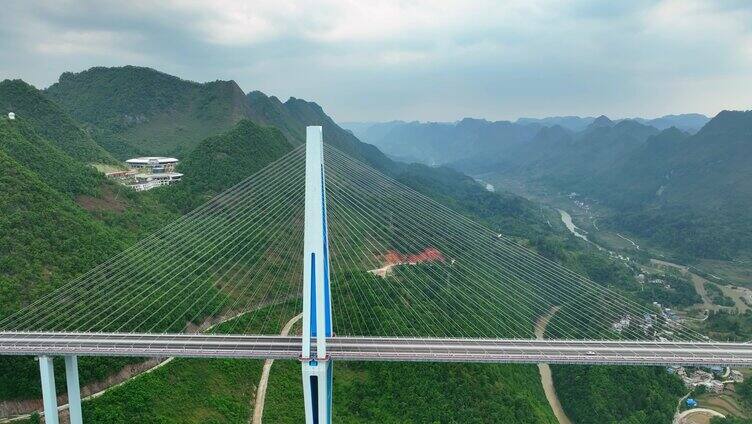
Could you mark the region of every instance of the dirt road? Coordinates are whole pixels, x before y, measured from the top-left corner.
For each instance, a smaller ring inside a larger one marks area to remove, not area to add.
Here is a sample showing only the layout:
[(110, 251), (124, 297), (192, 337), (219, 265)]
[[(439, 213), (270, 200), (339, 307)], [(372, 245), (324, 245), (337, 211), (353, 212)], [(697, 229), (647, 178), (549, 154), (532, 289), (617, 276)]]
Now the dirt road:
[[(541, 383), (543, 387), (545, 395), (559, 423), (560, 424), (572, 424), (571, 420), (567, 417), (561, 405), (556, 393), (550, 368), (548, 364), (538, 364), (539, 371), (541, 378)], [(535, 327), (535, 334), (537, 339), (543, 339), (546, 328), (551, 318), (559, 309), (559, 307), (553, 307), (547, 314), (539, 318)]]
[[(261, 424), (265, 401), (265, 397), (268, 384), (268, 380), (271, 367), (274, 361), (273, 359), (267, 359), (264, 363), (261, 377), (258, 386), (253, 411), (252, 424)], [(302, 318), (302, 313), (287, 321), (280, 334), (284, 337), (288, 335), (293, 325)]]

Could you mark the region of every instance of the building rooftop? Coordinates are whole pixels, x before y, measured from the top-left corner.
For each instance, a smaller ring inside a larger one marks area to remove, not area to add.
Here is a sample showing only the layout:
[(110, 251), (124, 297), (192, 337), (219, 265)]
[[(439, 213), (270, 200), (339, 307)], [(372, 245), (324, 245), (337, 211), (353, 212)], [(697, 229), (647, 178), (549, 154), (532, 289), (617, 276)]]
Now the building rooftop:
[(126, 160), (126, 163), (131, 164), (146, 164), (155, 163), (162, 164), (177, 163), (179, 159), (168, 157), (140, 157)]
[(156, 173), (152, 174), (152, 173), (148, 174), (142, 173), (136, 174), (135, 177), (140, 179), (153, 178), (178, 178), (183, 176), (185, 174), (174, 172), (167, 172), (163, 173)]

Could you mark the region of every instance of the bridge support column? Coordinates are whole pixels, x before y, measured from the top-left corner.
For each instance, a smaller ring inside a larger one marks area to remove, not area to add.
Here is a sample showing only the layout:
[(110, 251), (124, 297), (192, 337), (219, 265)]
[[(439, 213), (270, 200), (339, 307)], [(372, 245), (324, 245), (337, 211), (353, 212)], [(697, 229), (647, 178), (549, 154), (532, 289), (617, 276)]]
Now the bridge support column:
[(304, 397), (306, 420), (306, 424), (320, 424), (331, 423), (332, 394), (333, 372), (333, 364), (329, 361), (314, 361), (303, 362), (302, 368)]
[(70, 423), (73, 424), (83, 424), (80, 388), (77, 360), (77, 356), (65, 356), (65, 365), (67, 388), (69, 409)]
[[(329, 259), (326, 212), (326, 196), (323, 159), (323, 148), (322, 127), (310, 125), (307, 129), (306, 150), (305, 215), (304, 242), (303, 307), (302, 364), (302, 373), (306, 419), (306, 424), (331, 424), (333, 366), (326, 352), (326, 340), (333, 335), (329, 277)], [(312, 354), (312, 341), (315, 337), (316, 343), (315, 357)]]
[(53, 358), (48, 356), (42, 356), (38, 358), (39, 364), (43, 399), (45, 424), (58, 424), (59, 422), (57, 403), (57, 397), (55, 385), (55, 378), (54, 373)]

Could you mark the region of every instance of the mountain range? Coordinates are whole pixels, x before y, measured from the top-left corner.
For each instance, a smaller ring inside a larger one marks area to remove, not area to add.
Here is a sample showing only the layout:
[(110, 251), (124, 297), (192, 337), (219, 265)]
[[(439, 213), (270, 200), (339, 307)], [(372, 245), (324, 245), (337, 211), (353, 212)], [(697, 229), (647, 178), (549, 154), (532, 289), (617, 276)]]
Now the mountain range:
[[(233, 81), (190, 82), (151, 69), (130, 67), (94, 68), (78, 73), (64, 73), (56, 84), (42, 91), (20, 80), (0, 81), (0, 161), (4, 170), (0, 177), (0, 319), (83, 273), (220, 192), (252, 174), (304, 142), (306, 125), (322, 125), (326, 142), (431, 197), (490, 224), (507, 228), (510, 234), (534, 240), (543, 235), (544, 227), (531, 203), (515, 195), (488, 193), (471, 178), (453, 170), (398, 163), (339, 127), (317, 104), (292, 97), (284, 102), (255, 90), (245, 95)], [(139, 154), (179, 156), (179, 170), (186, 175), (180, 184), (137, 193), (108, 179), (91, 165), (117, 165), (122, 159)], [(38, 371), (32, 358), (0, 357), (0, 400), (33, 399), (39, 396)], [(550, 413), (540, 392), (501, 387), (483, 394), (515, 397), (516, 407), (494, 402), (495, 415), (511, 416), (520, 408), (530, 413), (526, 422), (550, 422)], [(81, 384), (104, 379), (135, 359), (81, 359), (80, 368)], [(528, 380), (536, 376), (534, 367), (489, 370), (452, 367), (480, 382), (490, 370), (512, 379)], [(413, 404), (420, 391), (405, 389), (399, 393)], [(248, 408), (247, 393), (243, 392), (234, 408)], [(437, 411), (416, 408), (416, 417), (429, 417)], [(227, 422), (225, 403), (214, 414), (224, 417), (216, 422)], [(446, 405), (458, 402), (459, 398), (438, 394)], [(105, 414), (90, 422), (112, 422), (114, 416)], [(342, 388), (346, 386), (349, 373), (341, 367)], [(65, 379), (58, 374), (58, 390), (64, 393)], [(152, 422), (155, 416), (145, 412), (141, 422)], [(449, 370), (438, 364), (436, 377)], [(486, 409), (468, 413), (481, 417)], [(15, 112), (15, 120), (6, 118), (8, 112)], [(116, 405), (117, 401), (103, 400), (106, 405)], [(377, 366), (370, 372), (383, 372)]]
[[(192, 82), (148, 68), (130, 66), (114, 68), (99, 67), (76, 73), (64, 73), (58, 82), (41, 91), (20, 80), (0, 82), (0, 200), (0, 319), (86, 271), (303, 143), (306, 125), (323, 125), (325, 142), (424, 194), (603, 284), (628, 284), (629, 274), (618, 264), (551, 230), (540, 208), (526, 199), (500, 190), (493, 194), (458, 169), (397, 162), (337, 124), (315, 103), (295, 98), (283, 101), (258, 91), (243, 92), (234, 81)], [(408, 422), (457, 421), (547, 423), (556, 422), (537, 381), (539, 372), (534, 366), (446, 364), (417, 365), (339, 364), (336, 412), (358, 422), (404, 422), (406, 405), (410, 405)], [(249, 376), (239, 361), (177, 361), (84, 405), (87, 422), (154, 422), (178, 415), (186, 422), (248, 422)], [(482, 166), (476, 153), (502, 158), (512, 151), (522, 152), (534, 141), (555, 147), (561, 142), (597, 146), (600, 135), (618, 142), (630, 140), (622, 150), (638, 152), (641, 138), (661, 135), (657, 130), (632, 121), (615, 123), (598, 117), (581, 134), (563, 126), (540, 123), (495, 123), (470, 119), (454, 124), (413, 125), (394, 148), (406, 146), (415, 134), (426, 134), (422, 147), (408, 152), (418, 158), (429, 151), (435, 161), (469, 169)], [(563, 399), (580, 399), (565, 405), (571, 415), (590, 417), (582, 422), (615, 422), (654, 423), (674, 413), (676, 382), (663, 371), (603, 367), (598, 370), (563, 368), (559, 373), (581, 381), (614, 381), (624, 377), (642, 390), (633, 401), (619, 390), (598, 384), (596, 393), (574, 393), (569, 384), (557, 388)], [(181, 161), (178, 169), (186, 175), (180, 184), (137, 193), (110, 180), (90, 165), (114, 165), (132, 155), (176, 155)], [(0, 400), (38, 399), (39, 395), (38, 371), (32, 358), (0, 357)], [(80, 358), (81, 384), (105, 379), (138, 359)], [(285, 364), (278, 364), (271, 383), (280, 385), (266, 400), (285, 399), (276, 405), (299, 404), (299, 369), (287, 374)], [(537, 165), (508, 160), (504, 167), (529, 167), (531, 175), (542, 175)], [(617, 412), (604, 407), (595, 413), (586, 407), (594, 402), (606, 406), (614, 401), (624, 406)], [(600, 164), (613, 160), (614, 153), (602, 148), (595, 156)], [(59, 393), (64, 392), (65, 378), (56, 376)], [(673, 151), (673, 138), (667, 137), (666, 152)], [(550, 157), (544, 151), (537, 160), (543, 165)], [(447, 159), (442, 149), (450, 150), (455, 157)], [(4, 118), (11, 111), (16, 113), (15, 121)], [(378, 386), (391, 381), (386, 392)], [(431, 144), (439, 138), (446, 146)], [(500, 136), (509, 142), (495, 142)]]
[(618, 210), (609, 221), (615, 228), (653, 240), (689, 258), (727, 259), (748, 253), (752, 244), (752, 219), (747, 212), (752, 204), (752, 185), (748, 182), (752, 167), (748, 159), (752, 153), (752, 111), (724, 111), (709, 120), (700, 114), (671, 115), (653, 120), (635, 119), (612, 120), (605, 116), (594, 118), (563, 117), (494, 122), (467, 118), (455, 123), (390, 122), (370, 125), (350, 125), (351, 130), (365, 140), (378, 146), (394, 158), (436, 165), (447, 165), (466, 173), (487, 179), (502, 178), (566, 193), (577, 192)]

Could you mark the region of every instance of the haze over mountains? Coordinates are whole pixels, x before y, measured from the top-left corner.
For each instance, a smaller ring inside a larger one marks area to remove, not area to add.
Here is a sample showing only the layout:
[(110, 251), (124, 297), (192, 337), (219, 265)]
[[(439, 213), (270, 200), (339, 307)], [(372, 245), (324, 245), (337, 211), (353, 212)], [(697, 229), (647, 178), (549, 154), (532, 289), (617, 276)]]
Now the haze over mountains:
[(618, 211), (609, 222), (615, 227), (655, 241), (691, 257), (731, 258), (749, 250), (752, 245), (752, 220), (747, 212), (752, 204), (752, 166), (747, 159), (752, 153), (752, 112), (723, 111), (711, 120), (699, 114), (671, 115), (653, 120), (563, 117), (495, 122), (466, 118), (456, 123), (393, 122), (369, 125), (345, 125), (362, 139), (378, 146), (391, 157), (434, 165), (447, 165), (472, 175), (482, 176), (486, 179), (511, 179), (530, 186), (541, 186), (555, 191), (581, 193)]

